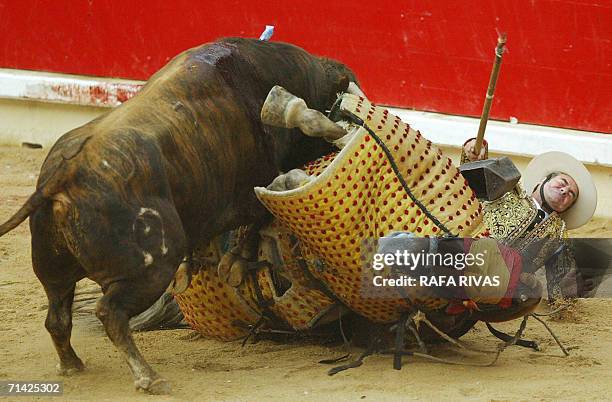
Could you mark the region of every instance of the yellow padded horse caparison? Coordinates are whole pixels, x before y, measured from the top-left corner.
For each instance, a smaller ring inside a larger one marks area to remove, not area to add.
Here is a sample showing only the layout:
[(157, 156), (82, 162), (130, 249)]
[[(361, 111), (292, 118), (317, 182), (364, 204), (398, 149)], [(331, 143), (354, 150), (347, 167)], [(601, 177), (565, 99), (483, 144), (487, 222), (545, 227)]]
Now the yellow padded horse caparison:
[[(271, 262), (279, 267), (276, 273), (283, 276), (292, 285), (281, 293), (277, 292), (272, 276), (271, 268), (267, 266), (259, 269), (252, 275), (247, 275), (239, 286), (234, 287), (220, 280), (216, 272), (218, 261), (222, 252), (221, 247), (214, 241), (204, 249), (196, 249), (194, 257), (199, 261), (214, 261), (202, 264), (198, 273), (194, 275), (187, 290), (181, 294), (175, 296), (180, 308), (191, 327), (203, 335), (220, 340), (233, 340), (245, 337), (249, 332), (249, 326), (255, 325), (265, 312), (260, 303), (255, 286), (261, 291), (261, 297), (275, 317), (273, 325), (300, 331), (309, 330), (321, 322), (325, 322), (338, 317), (338, 303), (315, 286), (299, 264), (304, 254), (299, 247), (294, 247), (295, 240), (291, 233), (274, 222), (267, 227), (260, 243), (258, 260)], [(309, 270), (314, 269), (307, 264), (315, 264), (311, 258), (306, 264)]]
[[(277, 192), (261, 188), (255, 188), (257, 196), (279, 221), (293, 233), (310, 252), (323, 261), (323, 268), (311, 271), (312, 275), (319, 279), (349, 308), (375, 322), (389, 322), (397, 320), (402, 312), (409, 308), (409, 303), (432, 308), (442, 307), (447, 301), (437, 299), (425, 288), (412, 287), (407, 301), (400, 297), (380, 297), (370, 294), (366, 297), (361, 291), (362, 281), (371, 281), (376, 272), (362, 263), (374, 250), (362, 250), (363, 246), (391, 232), (404, 231), (412, 232), (419, 236), (441, 236), (445, 234), (412, 198), (402, 185), (389, 157), (366, 129), (360, 127), (340, 153), (322, 158), (306, 166), (305, 171), (316, 178), (303, 186), (292, 190)], [(409, 190), (425, 209), (453, 234), (462, 237), (477, 237), (485, 234), (481, 205), (459, 171), (442, 151), (421, 135), (384, 108), (375, 106), (362, 97), (344, 94), (339, 105), (341, 111), (358, 116), (384, 142)]]

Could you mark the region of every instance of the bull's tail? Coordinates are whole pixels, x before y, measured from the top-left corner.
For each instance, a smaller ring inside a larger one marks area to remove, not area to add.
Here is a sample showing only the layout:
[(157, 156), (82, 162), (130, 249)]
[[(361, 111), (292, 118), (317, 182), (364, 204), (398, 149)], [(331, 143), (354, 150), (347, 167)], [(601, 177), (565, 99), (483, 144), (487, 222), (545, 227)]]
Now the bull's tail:
[(2, 236), (15, 228), (20, 224), (27, 218), (47, 200), (47, 199), (39, 189), (33, 194), (32, 194), (21, 208), (10, 218), (4, 223), (0, 227), (0, 236)]
[[(0, 225), (0, 237), (17, 227), (20, 224), (42, 205), (60, 191), (63, 186), (67, 183), (81, 164), (74, 162), (76, 156), (80, 154), (84, 146), (91, 138), (92, 134), (80, 135), (78, 133), (71, 137), (66, 137), (63, 144), (61, 138), (47, 156), (41, 171), (41, 177), (44, 176), (45, 180), (39, 179), (37, 185), (37, 189), (28, 199), (16, 213), (4, 223)], [(56, 166), (50, 174), (42, 174), (49, 172), (44, 170), (49, 159), (59, 159), (59, 163), (55, 162), (48, 162), (52, 166)], [(62, 155), (52, 154), (55, 148), (61, 143), (61, 149), (56, 151)]]

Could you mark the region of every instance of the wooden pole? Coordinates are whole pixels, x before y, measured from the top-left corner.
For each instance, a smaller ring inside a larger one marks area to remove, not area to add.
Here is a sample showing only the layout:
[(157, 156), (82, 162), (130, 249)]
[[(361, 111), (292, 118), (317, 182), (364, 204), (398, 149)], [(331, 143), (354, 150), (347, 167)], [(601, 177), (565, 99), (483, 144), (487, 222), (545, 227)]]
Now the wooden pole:
[(498, 37), (497, 45), (495, 49), (495, 59), (488, 87), (481, 117), (474, 151), (477, 156), (480, 152), (483, 141), (487, 123), (494, 95), (497, 80), (502, 60), (504, 49), (507, 39), (506, 33), (501, 33)]

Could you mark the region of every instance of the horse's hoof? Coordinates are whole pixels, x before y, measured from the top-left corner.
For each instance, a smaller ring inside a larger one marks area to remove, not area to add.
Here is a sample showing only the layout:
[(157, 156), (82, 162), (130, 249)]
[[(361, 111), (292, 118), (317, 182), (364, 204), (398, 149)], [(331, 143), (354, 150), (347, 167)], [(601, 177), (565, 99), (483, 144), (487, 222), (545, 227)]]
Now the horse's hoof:
[(238, 287), (243, 281), (247, 274), (247, 266), (248, 262), (244, 259), (237, 259), (232, 265), (227, 276), (226, 280), (227, 284), (233, 287)]
[(238, 255), (230, 251), (224, 254), (221, 259), (218, 265), (217, 270), (218, 277), (222, 280), (220, 281), (227, 283), (228, 278), (230, 274), (231, 268), (234, 262), (239, 258)]

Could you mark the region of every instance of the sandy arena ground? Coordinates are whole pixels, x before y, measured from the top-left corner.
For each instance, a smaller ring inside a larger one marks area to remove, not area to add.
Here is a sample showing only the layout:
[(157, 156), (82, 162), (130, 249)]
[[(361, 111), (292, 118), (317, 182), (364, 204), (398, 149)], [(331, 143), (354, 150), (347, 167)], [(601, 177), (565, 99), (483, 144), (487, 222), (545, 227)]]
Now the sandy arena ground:
[[(499, 401), (508, 400), (607, 400), (612, 393), (612, 301), (600, 299), (580, 300), (572, 320), (549, 323), (567, 347), (571, 348), (570, 357), (565, 358), (541, 325), (532, 320), (527, 327), (526, 337), (538, 341), (543, 349), (540, 353), (514, 346), (504, 352), (494, 367), (453, 366), (406, 358), (402, 371), (393, 370), (390, 356), (371, 356), (363, 366), (331, 377), (326, 375), (327, 367), (317, 362), (342, 355), (342, 347), (318, 346), (300, 341), (284, 344), (264, 341), (241, 348), (239, 342), (226, 343), (210, 340), (188, 340), (191, 330), (168, 330), (136, 334), (136, 340), (144, 355), (156, 370), (172, 382), (174, 394), (165, 397), (147, 396), (134, 390), (129, 370), (111, 343), (92, 320), (79, 316), (74, 320), (73, 345), (87, 366), (87, 371), (68, 378), (59, 377), (55, 372), (57, 357), (44, 326), (47, 302), (42, 288), (31, 269), (29, 228), (26, 222), (0, 239), (0, 380), (64, 380), (64, 398), (70, 400), (148, 401), (159, 400), (301, 400), (322, 401), (365, 400), (374, 401), (426, 399)], [(26, 199), (33, 190), (39, 168), (47, 151), (0, 146), (0, 221), (7, 219)], [(494, 348), (499, 342), (479, 323), (463, 340), (472, 345)], [(433, 349), (435, 355), (472, 362), (488, 362), (489, 356), (460, 353), (446, 345)], [(612, 237), (612, 222), (599, 219), (580, 231), (583, 236)], [(515, 330), (520, 324), (516, 321), (498, 326), (507, 331)]]

